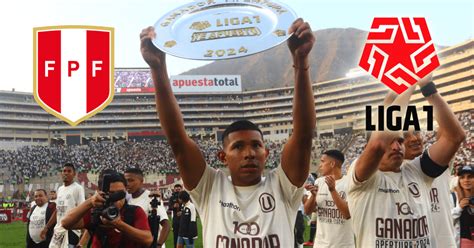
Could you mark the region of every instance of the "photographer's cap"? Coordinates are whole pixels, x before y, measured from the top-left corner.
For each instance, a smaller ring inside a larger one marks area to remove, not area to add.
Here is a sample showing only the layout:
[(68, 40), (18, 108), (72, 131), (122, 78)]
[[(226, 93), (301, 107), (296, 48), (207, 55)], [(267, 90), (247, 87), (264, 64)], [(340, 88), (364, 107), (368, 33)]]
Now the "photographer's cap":
[(458, 172), (459, 177), (460, 175), (468, 173), (469, 174), (474, 174), (474, 169), (473, 167), (469, 165), (464, 165), (466, 166), (461, 167)]

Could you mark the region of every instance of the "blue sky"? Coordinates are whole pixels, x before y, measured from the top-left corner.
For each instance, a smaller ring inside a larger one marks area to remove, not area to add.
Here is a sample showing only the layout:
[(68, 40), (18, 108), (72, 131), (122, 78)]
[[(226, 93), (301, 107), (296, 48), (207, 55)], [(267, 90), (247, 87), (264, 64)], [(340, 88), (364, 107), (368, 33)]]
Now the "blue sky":
[[(142, 28), (152, 25), (165, 13), (191, 1), (177, 0), (46, 0), (37, 1), (25, 0), (5, 2), (0, 10), (0, 26), (2, 30), (2, 35), (0, 39), (0, 90), (10, 90), (14, 88), (18, 91), (32, 92), (33, 85), (32, 68), (33, 48), (32, 27), (58, 25), (88, 25), (109, 26), (115, 28), (115, 67), (146, 67), (139, 52), (139, 40), (138, 36)], [(374, 17), (389, 16), (426, 17), (434, 43), (441, 45), (454, 45), (473, 38), (474, 30), (474, 1), (460, 0), (443, 1), (439, 0), (400, 0), (396, 1), (388, 0), (366, 0), (362, 1), (352, 0), (281, 0), (288, 5), (300, 16), (309, 22), (314, 30), (329, 28), (346, 28), (351, 27), (368, 30)], [(171, 75), (175, 75), (204, 64), (205, 63), (175, 58), (168, 56), (168, 68)]]

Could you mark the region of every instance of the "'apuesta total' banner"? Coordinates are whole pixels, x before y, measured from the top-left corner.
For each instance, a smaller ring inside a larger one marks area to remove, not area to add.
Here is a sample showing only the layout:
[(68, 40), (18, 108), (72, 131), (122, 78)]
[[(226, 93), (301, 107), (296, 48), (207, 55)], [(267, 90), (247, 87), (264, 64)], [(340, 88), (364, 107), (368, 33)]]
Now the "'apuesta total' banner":
[(201, 93), (220, 92), (218, 93), (227, 92), (241, 92), (242, 90), (241, 75), (180, 75), (178, 76), (171, 76), (170, 81), (174, 93)]

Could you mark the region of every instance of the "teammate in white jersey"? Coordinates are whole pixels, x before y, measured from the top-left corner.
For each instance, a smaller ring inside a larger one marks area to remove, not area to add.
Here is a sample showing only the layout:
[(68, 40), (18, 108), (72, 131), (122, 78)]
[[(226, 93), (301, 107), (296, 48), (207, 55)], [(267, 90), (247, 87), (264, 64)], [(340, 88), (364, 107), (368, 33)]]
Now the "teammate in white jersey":
[[(451, 209), (454, 208), (454, 204), (452, 200), (451, 193), (449, 185), (450, 181), (450, 171), (446, 170), (445, 172), (435, 179), (433, 181), (430, 192), (430, 200), (432, 217), (434, 226), (433, 237), (436, 241), (437, 247), (456, 248), (456, 243), (454, 237), (455, 232), (453, 220), (451, 216)], [(408, 131), (404, 133), (405, 159), (412, 160), (421, 155), (424, 149), (424, 143), (423, 138), (420, 132), (412, 131)]]
[[(127, 182), (127, 191), (131, 194), (132, 198), (127, 202), (132, 205), (140, 206), (149, 217), (152, 212), (152, 207), (150, 203), (152, 199), (149, 197), (151, 192), (143, 187), (144, 178), (143, 173), (139, 168), (130, 168), (125, 171), (124, 175)], [(156, 213), (159, 218), (161, 227), (159, 231), (159, 235), (157, 237), (157, 243), (158, 247), (165, 247), (165, 243), (168, 236), (170, 230), (170, 226), (167, 214), (165, 209), (160, 200), (159, 203), (161, 204), (156, 207)]]
[(263, 178), (262, 175), (269, 152), (264, 143), (262, 131), (254, 124), (248, 121), (236, 121), (226, 129), (222, 137), (224, 149), (218, 153), (219, 160), (229, 169), (230, 179), (222, 171), (213, 169), (208, 166), (198, 146), (186, 133), (182, 116), (170, 85), (166, 67), (165, 54), (156, 48), (151, 41), (156, 35), (152, 27), (143, 30), (141, 34), (141, 51), (145, 61), (149, 64), (156, 91), (156, 101), (161, 126), (165, 133), (174, 153), (185, 188), (189, 191), (203, 222), (203, 233), (204, 247), (292, 247), (294, 242), (293, 229), (297, 210), (301, 202), (303, 191), (302, 187), (308, 175), (312, 142), (315, 126), (314, 99), (309, 71), (309, 60), (308, 55), (314, 45), (315, 39), (308, 23), (298, 18), (287, 31), (291, 36), (288, 41), (295, 72), (295, 83), (293, 103), (293, 131), (282, 151), (281, 165)]
[(305, 203), (305, 214), (311, 214), (314, 210), (317, 214), (317, 224), (318, 228), (314, 242), (314, 248), (345, 247), (350, 248), (355, 246), (353, 233), (350, 221), (350, 215), (347, 202), (347, 177), (342, 177), (342, 165), (344, 162), (344, 156), (339, 150), (329, 150), (322, 153), (319, 171), (323, 177), (318, 178), (312, 187), (309, 187), (309, 198)]
[(26, 248), (45, 248), (49, 247), (49, 244), (53, 234), (53, 230), (51, 228), (45, 235), (43, 232), (45, 229), (46, 224), (56, 209), (55, 203), (48, 202), (47, 194), (44, 189), (37, 189), (34, 194), (34, 197), (36, 204), (30, 211), (27, 218), (27, 229)]
[(79, 243), (79, 239), (81, 235), (81, 230), (74, 230), (68, 231), (61, 226), (61, 221), (69, 211), (85, 201), (85, 197), (84, 188), (74, 180), (76, 173), (74, 165), (70, 163), (66, 163), (63, 167), (62, 174), (63, 182), (64, 184), (57, 189), (56, 209), (57, 208), (47, 225), (49, 227), (51, 221), (56, 222), (54, 229), (54, 234), (49, 247), (62, 247), (63, 242), (67, 242), (70, 247), (74, 247)]
[[(357, 247), (436, 247), (436, 241), (430, 237), (434, 232), (429, 201), (431, 185), (434, 178), (441, 175), (465, 138), (464, 131), (446, 102), (437, 91), (435, 85), (431, 81), (431, 77), (427, 76), (418, 83), (424, 96), (434, 108), (435, 114), (439, 127), (443, 131), (437, 141), (421, 155), (411, 161), (404, 161), (405, 148), (403, 144), (403, 137), (402, 133), (384, 132), (373, 132), (363, 152), (349, 172), (349, 205)], [(406, 105), (408, 101), (402, 93), (391, 105)]]

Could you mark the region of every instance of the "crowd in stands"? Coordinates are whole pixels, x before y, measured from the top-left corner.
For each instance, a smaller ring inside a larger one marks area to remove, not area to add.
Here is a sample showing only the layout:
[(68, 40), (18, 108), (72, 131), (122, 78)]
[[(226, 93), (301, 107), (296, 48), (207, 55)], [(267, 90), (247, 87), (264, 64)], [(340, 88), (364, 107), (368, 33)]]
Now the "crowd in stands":
[(113, 103), (124, 103), (122, 102), (131, 103), (150, 103), (154, 104), (155, 101), (154, 96), (132, 96), (134, 97), (128, 96), (130, 97), (125, 97), (115, 98)]
[(346, 168), (357, 158), (357, 156), (361, 154), (364, 149), (366, 144), (367, 144), (367, 139), (365, 135), (366, 134), (360, 133), (359, 134), (355, 134), (351, 144), (349, 145), (345, 151), (345, 161), (343, 167)]
[(136, 70), (130, 71), (118, 70), (116, 71), (115, 72), (115, 87), (120, 88), (133, 88), (138, 87), (136, 88), (149, 87), (153, 87), (153, 84), (151, 79), (150, 76), (149, 70)]
[[(53, 176), (59, 171), (62, 165), (67, 162), (71, 162), (77, 166), (79, 172), (86, 172), (97, 173), (102, 170), (108, 168), (113, 168), (119, 171), (123, 171), (129, 167), (139, 167), (148, 174), (174, 174), (178, 173), (176, 164), (170, 147), (165, 140), (149, 141), (138, 142), (122, 142), (118, 143), (106, 142), (98, 142), (92, 141), (87, 145), (62, 146), (58, 145), (50, 146), (26, 146), (14, 151), (0, 150), (0, 169), (1, 173), (8, 171), (10, 176), (4, 179), (6, 183), (18, 184), (27, 182), (30, 178), (35, 177)], [(208, 164), (215, 168), (223, 166), (217, 158), (217, 153), (221, 148), (218, 142), (211, 140), (197, 140), (198, 144), (204, 152)], [(282, 142), (268, 142), (269, 148), (274, 151), (270, 155), (267, 165), (268, 168), (273, 168), (277, 166), (280, 156), (282, 146)]]
[(318, 150), (323, 151), (330, 149), (337, 149), (342, 151), (349, 143), (352, 137), (352, 130), (348, 129), (343, 132), (339, 133), (324, 133), (320, 135), (318, 139), (316, 139), (316, 143), (315, 145)]
[[(107, 168), (113, 168), (123, 172), (127, 167), (139, 167), (148, 174), (178, 174), (177, 166), (172, 154), (170, 147), (166, 141), (148, 141), (139, 142), (123, 141), (114, 143), (108, 142), (97, 142), (93, 141), (86, 145), (63, 146), (59, 145), (45, 146), (25, 146), (16, 150), (0, 150), (0, 178), (4, 184), (16, 184), (27, 183), (31, 177), (43, 177), (56, 175), (64, 162), (71, 162), (78, 166), (79, 172), (90, 172), (95, 173)], [(333, 148), (343, 150), (346, 157), (346, 164), (350, 164), (362, 151), (366, 144), (366, 133), (353, 133), (349, 130), (345, 132), (332, 134), (321, 134), (314, 140), (312, 161), (317, 165), (322, 151)], [(453, 163), (462, 165), (473, 164), (472, 152), (473, 146), (474, 113), (466, 112), (457, 115), (466, 131), (467, 138), (456, 155)], [(208, 164), (215, 168), (223, 166), (217, 158), (217, 152), (221, 149), (220, 143), (214, 140), (206, 140), (198, 139), (197, 142), (204, 154)], [(284, 141), (267, 142), (268, 148), (272, 151), (266, 165), (267, 168), (275, 168), (279, 164), (282, 145), (286, 142)], [(432, 144), (436, 137), (435, 132), (423, 132), (426, 145)]]
[[(473, 134), (474, 128), (474, 111), (469, 112), (464, 112), (456, 114), (464, 129), (466, 133), (466, 140), (462, 144), (460, 148), (456, 154), (453, 160), (453, 165), (474, 165), (474, 160), (472, 152), (474, 145), (474, 138)], [(354, 138), (351, 143), (347, 144), (347, 148), (345, 151), (345, 155), (346, 159), (345, 166), (350, 165), (355, 158), (360, 155), (364, 148), (367, 143), (367, 139), (364, 134), (360, 133), (358, 134), (354, 134)], [(426, 147), (427, 147), (434, 143), (436, 139), (436, 133), (437, 132), (433, 131), (422, 132), (422, 133)]]

